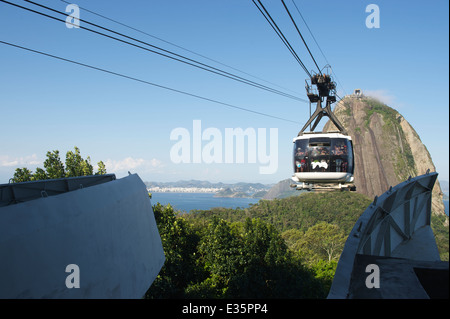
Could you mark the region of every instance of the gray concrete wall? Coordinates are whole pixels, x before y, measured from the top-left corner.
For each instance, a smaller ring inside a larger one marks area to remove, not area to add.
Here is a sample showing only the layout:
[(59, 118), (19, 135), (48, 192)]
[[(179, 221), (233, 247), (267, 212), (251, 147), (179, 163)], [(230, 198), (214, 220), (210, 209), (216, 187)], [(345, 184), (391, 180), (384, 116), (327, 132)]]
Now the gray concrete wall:
[[(159, 272), (165, 260), (163, 249), (146, 188), (140, 177), (135, 174), (103, 184), (0, 208), (0, 298), (141, 298), (149, 287)], [(76, 273), (71, 270), (66, 273), (66, 267), (72, 264), (79, 266), (79, 288), (67, 288), (66, 281), (75, 283)]]

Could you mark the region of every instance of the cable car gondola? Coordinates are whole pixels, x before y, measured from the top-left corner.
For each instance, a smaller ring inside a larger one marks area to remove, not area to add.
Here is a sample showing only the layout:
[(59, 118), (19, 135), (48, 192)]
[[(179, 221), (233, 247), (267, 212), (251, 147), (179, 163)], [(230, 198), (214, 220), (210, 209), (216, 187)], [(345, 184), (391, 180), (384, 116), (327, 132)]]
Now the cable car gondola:
[[(306, 88), (308, 97), (311, 103), (317, 103), (316, 110), (302, 129), (293, 140), (294, 146), (293, 155), (294, 173), (291, 179), (296, 183), (292, 186), (299, 190), (305, 189), (309, 190), (314, 189), (347, 189), (353, 191), (357, 189), (354, 183), (354, 160), (353, 145), (351, 137), (347, 135), (346, 131), (338, 120), (331, 111), (331, 104), (336, 101), (335, 83), (331, 81), (331, 77), (326, 74), (316, 74), (311, 77), (311, 86), (306, 81)], [(324, 115), (329, 117), (338, 129), (338, 132), (314, 132), (314, 130)], [(315, 120), (309, 132), (305, 132), (306, 128), (310, 125)], [(326, 106), (322, 108), (322, 102), (326, 98)], [(312, 87), (317, 85), (317, 90)]]

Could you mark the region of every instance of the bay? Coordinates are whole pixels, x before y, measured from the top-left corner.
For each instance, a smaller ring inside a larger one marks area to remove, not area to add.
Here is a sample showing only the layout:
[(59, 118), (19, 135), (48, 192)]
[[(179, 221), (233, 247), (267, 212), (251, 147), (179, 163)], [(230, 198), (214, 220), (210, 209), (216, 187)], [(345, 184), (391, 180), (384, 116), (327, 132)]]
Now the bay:
[(248, 205), (257, 203), (260, 199), (256, 198), (240, 198), (218, 197), (214, 197), (215, 193), (178, 193), (168, 192), (160, 193), (152, 192), (151, 204), (154, 205), (158, 202), (163, 205), (171, 204), (176, 210), (187, 212), (194, 209), (203, 210), (207, 210), (214, 207), (237, 208), (237, 207), (244, 208), (250, 207)]
[[(214, 197), (215, 194), (211, 193), (179, 193), (169, 192), (159, 193), (153, 192), (151, 201), (153, 206), (158, 202), (164, 205), (170, 204), (177, 210), (188, 212), (195, 209), (202, 210), (207, 210), (215, 207), (236, 208), (238, 207), (243, 208), (249, 207), (249, 204), (255, 204), (261, 199), (257, 198), (238, 198), (218, 197)], [(443, 200), (446, 216), (449, 216), (449, 200)]]
[(444, 203), (445, 213), (448, 217), (449, 215), (449, 200), (444, 200), (443, 203)]

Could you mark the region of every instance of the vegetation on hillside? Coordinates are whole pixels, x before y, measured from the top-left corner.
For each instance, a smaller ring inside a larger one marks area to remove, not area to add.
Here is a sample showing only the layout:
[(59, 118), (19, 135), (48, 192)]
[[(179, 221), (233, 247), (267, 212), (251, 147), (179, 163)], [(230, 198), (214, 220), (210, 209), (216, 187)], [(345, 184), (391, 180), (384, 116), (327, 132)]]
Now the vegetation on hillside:
[[(158, 276), (146, 294), (146, 298), (325, 298), (331, 286), (337, 264), (348, 235), (359, 217), (370, 204), (371, 200), (362, 194), (347, 192), (332, 192), (330, 193), (306, 193), (288, 198), (271, 200), (261, 200), (256, 204), (244, 209), (215, 208), (210, 210), (192, 211), (188, 214), (176, 212), (170, 205), (163, 206), (158, 203), (153, 207), (164, 250), (166, 255), (166, 261)], [(442, 228), (437, 216), (433, 215), (432, 224), (443, 261), (448, 259), (448, 229)]]
[(448, 216), (442, 215), (432, 214), (431, 219), (431, 225), (435, 238), (438, 249), (440, 254), (441, 260), (445, 261), (449, 261), (449, 227), (448, 222), (446, 224), (446, 219), (448, 220)]
[(329, 268), (336, 267), (328, 263), (316, 264), (318, 276), (315, 275), (315, 270), (307, 267), (289, 250), (284, 240), (275, 227), (259, 219), (246, 218), (243, 222), (230, 222), (215, 216), (210, 219), (187, 219), (185, 215), (179, 217), (170, 205), (163, 207), (159, 203), (153, 207), (167, 260), (159, 274), (146, 294), (146, 298), (325, 298), (331, 283), (330, 278), (327, 274)]
[(165, 265), (146, 294), (146, 298), (325, 298), (331, 285), (337, 263), (348, 233), (360, 215), (371, 201), (363, 195), (346, 192), (345, 193), (309, 194), (278, 200), (263, 200), (247, 209), (236, 209), (216, 208), (206, 211), (193, 211), (189, 214), (178, 215), (169, 204), (164, 207), (158, 203), (153, 207), (166, 256)]
[(366, 196), (358, 193), (348, 192), (329, 192), (327, 193), (303, 193), (299, 195), (282, 199), (262, 200), (246, 209), (236, 208), (238, 209), (217, 208), (210, 210), (198, 211), (194, 210), (191, 214), (184, 215), (184, 217), (190, 220), (197, 219), (210, 219), (214, 216), (232, 222), (243, 221), (247, 218), (258, 218), (273, 225), (281, 233), (290, 229), (296, 229), (304, 233), (311, 227), (322, 221), (325, 222), (338, 225), (344, 232), (348, 234), (361, 214), (372, 201)]

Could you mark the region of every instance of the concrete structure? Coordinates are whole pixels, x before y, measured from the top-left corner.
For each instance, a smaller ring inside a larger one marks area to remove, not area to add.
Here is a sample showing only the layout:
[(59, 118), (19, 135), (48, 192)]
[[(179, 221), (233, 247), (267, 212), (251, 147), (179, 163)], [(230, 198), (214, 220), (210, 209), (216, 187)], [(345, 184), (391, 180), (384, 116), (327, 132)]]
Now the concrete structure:
[(0, 298), (141, 298), (159, 273), (165, 259), (159, 234), (146, 188), (139, 176), (135, 174), (116, 180), (114, 175), (84, 177), (0, 185)]
[(428, 173), (421, 176), (409, 179), (392, 188), (375, 200), (365, 211), (356, 223), (347, 240), (338, 264), (332, 286), (329, 293), (328, 298), (387, 298), (419, 298), (423, 299), (434, 298), (448, 298), (448, 262), (441, 262), (430, 222), (431, 216), (431, 193), (438, 174), (434, 173)]

